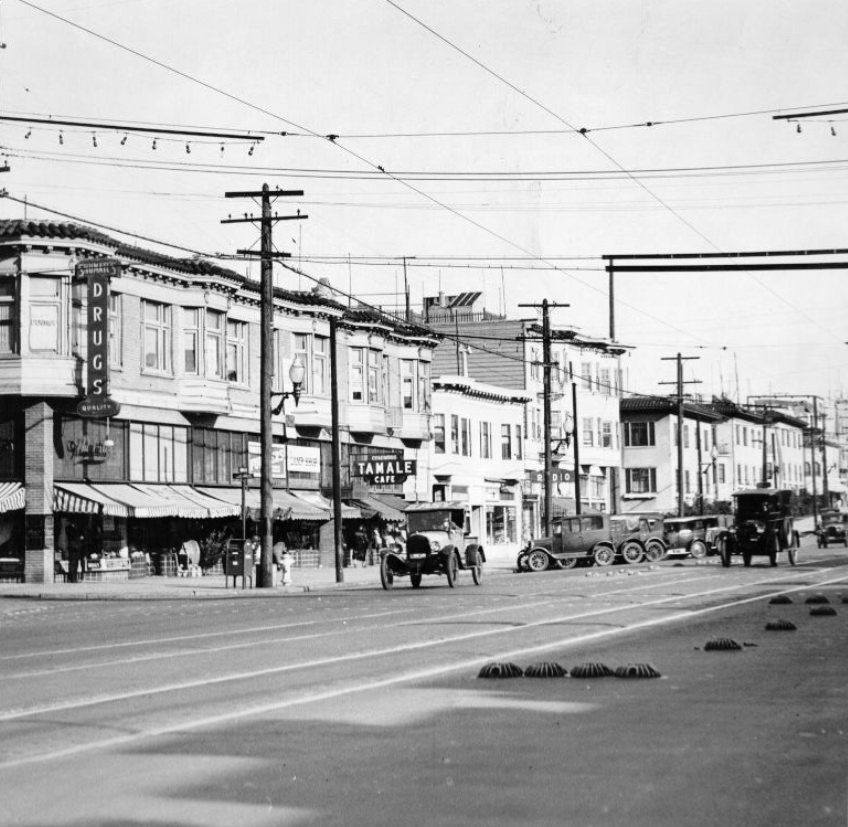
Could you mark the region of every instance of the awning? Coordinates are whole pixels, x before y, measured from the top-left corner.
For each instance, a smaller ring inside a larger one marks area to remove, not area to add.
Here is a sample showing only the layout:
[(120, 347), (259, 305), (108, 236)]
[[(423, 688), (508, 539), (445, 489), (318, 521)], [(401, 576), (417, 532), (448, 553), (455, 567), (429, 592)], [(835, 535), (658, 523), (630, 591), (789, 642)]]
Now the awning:
[[(299, 519), (303, 520), (326, 521), (332, 517), (322, 510), (309, 505), (281, 489), (274, 489), (272, 494), (273, 510), (272, 519), (277, 520)], [(220, 488), (203, 488), (199, 489), (202, 494), (223, 500), (237, 507), (236, 513), (240, 513), (242, 492), (241, 488), (229, 487)], [(260, 490), (256, 488), (245, 488), (245, 506), (248, 517), (253, 521), (260, 519), (261, 513)]]
[(170, 487), (176, 491), (183, 497), (206, 509), (209, 517), (216, 518), (234, 516), (239, 516), (241, 512), (240, 503), (234, 504), (215, 497), (204, 494), (197, 489), (187, 485), (174, 485)]
[(4, 483), (0, 483), (0, 513), (22, 509), (25, 507), (25, 490), (23, 486), (20, 482), (8, 482)]
[(130, 515), (127, 507), (84, 483), (63, 483), (54, 484), (54, 511), (67, 513), (102, 514), (109, 516), (125, 518)]
[[(367, 519), (377, 516), (387, 521), (402, 522), (404, 519), (403, 509), (380, 499), (374, 495), (363, 495), (346, 501), (352, 507), (359, 508), (362, 516)], [(399, 503), (405, 506), (406, 502), (398, 498), (394, 498)]]
[(187, 427), (191, 424), (183, 414), (176, 410), (157, 408), (150, 408), (121, 403), (121, 409), (115, 419), (137, 421), (135, 422), (152, 423)]
[[(327, 515), (323, 519), (332, 519), (334, 512), (333, 503), (317, 491), (299, 491), (290, 495), (302, 501), (306, 504), (322, 511)], [(341, 510), (342, 519), (362, 519), (362, 514), (359, 509), (343, 503)]]
[(239, 516), (240, 508), (205, 495), (187, 485), (170, 485), (135, 483), (131, 486), (155, 500), (166, 500), (173, 510), (167, 515), (191, 519), (204, 519), (212, 517), (218, 517)]

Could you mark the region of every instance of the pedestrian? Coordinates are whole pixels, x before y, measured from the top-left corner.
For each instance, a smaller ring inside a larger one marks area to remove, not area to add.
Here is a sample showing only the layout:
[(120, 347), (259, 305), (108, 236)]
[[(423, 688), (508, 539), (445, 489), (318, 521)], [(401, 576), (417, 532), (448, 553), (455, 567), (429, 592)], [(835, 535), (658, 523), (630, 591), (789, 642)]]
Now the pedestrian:
[(82, 565), (84, 570), (84, 535), (78, 526), (74, 523), (70, 523), (67, 529), (68, 547), (68, 582), (74, 583), (79, 582), (79, 570)]
[[(275, 588), (279, 583), (281, 571), (283, 573), (284, 557), (288, 552), (286, 545), (282, 540), (278, 540), (272, 547), (273, 584)], [(283, 585), (286, 585), (284, 573), (283, 574)]]

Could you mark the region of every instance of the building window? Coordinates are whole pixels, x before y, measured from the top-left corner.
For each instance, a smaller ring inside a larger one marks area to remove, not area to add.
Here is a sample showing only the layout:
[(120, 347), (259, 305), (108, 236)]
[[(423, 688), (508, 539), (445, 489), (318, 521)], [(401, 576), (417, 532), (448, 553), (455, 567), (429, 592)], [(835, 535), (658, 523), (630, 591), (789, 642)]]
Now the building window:
[(416, 362), (409, 360), (401, 360), (400, 364), (401, 368), (401, 380), (402, 406), (404, 410), (417, 410), (415, 394), (416, 388)]
[(185, 483), (188, 479), (188, 428), (130, 422), (130, 479), (136, 481)]
[(585, 446), (594, 446), (593, 423), (592, 418), (583, 418), (583, 425), (582, 444)]
[(585, 389), (590, 390), (592, 389), (592, 367), (591, 363), (581, 363), (581, 375), (582, 385)]
[[(501, 449), (502, 447), (501, 458), (507, 460), (512, 459), (512, 449), (511, 428), (510, 424), (502, 424), (501, 429)], [(517, 437), (520, 433), (520, 426), (516, 426), (517, 430)], [(520, 448), (519, 450), (519, 459), (520, 457)]]
[(601, 423), (601, 428), (602, 428), (600, 437), (601, 441), (601, 447), (608, 448), (613, 448), (612, 429), (612, 423), (605, 421)]
[(725, 483), (725, 467), (723, 463), (720, 463), (717, 465), (718, 483), (721, 484)]
[(247, 330), (248, 326), (246, 322), (227, 320), (226, 362), (226, 373), (228, 381), (246, 385), (248, 380), (247, 371)]
[(439, 454), (444, 454), (446, 448), (445, 419), (443, 414), (435, 414), (433, 418), (433, 429), (434, 453)]
[(225, 363), (225, 347), (224, 338), (225, 330), (224, 313), (216, 311), (208, 310), (206, 314), (205, 339), (205, 375), (209, 377), (223, 379)]
[(500, 545), (517, 542), (516, 510), (514, 506), (506, 505), (488, 505), (486, 509), (486, 541), (488, 545)]
[(28, 345), (30, 351), (60, 352), (60, 290), (61, 284), (58, 279), (31, 276), (29, 280), (29, 330)]
[(11, 354), (17, 352), (16, 319), (16, 283), (14, 279), (8, 278), (0, 278), (0, 354)]
[(684, 448), (687, 449), (689, 448), (689, 427), (688, 423), (684, 423), (683, 428), (683, 438)]
[(119, 368), (123, 364), (122, 357), (122, 294), (110, 293), (109, 298), (109, 363), (111, 367)]
[(480, 422), (480, 454), (481, 458), (491, 458), (492, 454), (492, 446), (491, 423), (487, 422)]
[(384, 407), (388, 408), (391, 404), (392, 398), (390, 394), (390, 357), (384, 354), (382, 358), (381, 389), (381, 397), (383, 401)]
[(625, 470), (625, 479), (626, 493), (631, 494), (649, 494), (656, 493), (656, 468), (629, 468)]
[[(293, 337), (294, 348), (293, 349), (293, 361), (297, 360), (304, 366), (304, 375), (303, 382), (300, 389), (302, 393), (312, 393), (311, 380), (310, 340), (312, 339), (311, 334), (307, 334), (295, 333)], [(284, 384), (287, 380), (287, 373), (284, 379)]]
[(599, 389), (602, 394), (608, 396), (612, 395), (611, 376), (611, 372), (609, 368), (601, 368), (599, 371)]
[(522, 431), (522, 427), (519, 423), (515, 427), (515, 440), (516, 454), (515, 452), (516, 459), (523, 459), (523, 450)]
[(703, 449), (706, 453), (710, 451), (710, 430), (706, 428), (703, 432)]
[(364, 402), (365, 384), (365, 375), (364, 354), (365, 352), (363, 348), (350, 348), (350, 369), (349, 373), (350, 389), (350, 399), (354, 402)]
[(531, 380), (540, 380), (540, 358), (538, 348), (531, 348), (530, 359), (530, 376)]
[(451, 452), (456, 455), (459, 454), (459, 419), (458, 415), (451, 415)]
[(463, 456), (471, 456), (471, 430), (470, 421), (468, 418), (462, 417), (460, 420), (460, 451)]
[(691, 488), (690, 472), (687, 468), (684, 472), (684, 490), (686, 494), (690, 494)]
[(379, 393), (382, 352), (375, 350), (368, 350), (368, 402), (371, 404), (379, 404)]
[(183, 351), (184, 355), (183, 364), (184, 373), (190, 375), (199, 375), (201, 369), (200, 360), (201, 320), (201, 309), (183, 309)]
[(655, 426), (653, 422), (624, 422), (625, 447), (647, 447), (655, 445)]
[(144, 357), (143, 363), (144, 371), (164, 373), (171, 371), (171, 308), (164, 304), (142, 300), (142, 322), (143, 326), (142, 337)]

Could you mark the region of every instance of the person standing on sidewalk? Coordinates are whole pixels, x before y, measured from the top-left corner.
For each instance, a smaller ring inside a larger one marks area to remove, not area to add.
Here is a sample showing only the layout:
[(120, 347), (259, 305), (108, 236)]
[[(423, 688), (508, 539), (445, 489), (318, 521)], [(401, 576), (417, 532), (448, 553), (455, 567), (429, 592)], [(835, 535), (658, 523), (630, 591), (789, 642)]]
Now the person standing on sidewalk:
[(83, 533), (76, 523), (71, 523), (67, 531), (68, 537), (68, 582), (76, 583), (83, 579), (79, 577), (79, 570), (83, 562), (85, 554), (84, 541), (84, 537)]

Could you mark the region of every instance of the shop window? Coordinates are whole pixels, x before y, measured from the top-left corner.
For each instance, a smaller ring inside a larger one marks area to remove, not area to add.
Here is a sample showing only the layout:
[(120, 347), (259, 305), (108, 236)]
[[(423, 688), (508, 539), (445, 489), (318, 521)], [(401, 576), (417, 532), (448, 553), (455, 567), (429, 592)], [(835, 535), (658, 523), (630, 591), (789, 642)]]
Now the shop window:
[(490, 545), (501, 545), (517, 542), (516, 506), (498, 505), (487, 505), (486, 510), (486, 542)]
[(188, 428), (133, 422), (130, 425), (130, 438), (129, 453), (130, 463), (129, 476), (131, 480), (162, 483), (177, 482), (188, 482)]
[(226, 326), (227, 330), (226, 353), (226, 377), (228, 381), (240, 384), (247, 384), (248, 380), (247, 371), (247, 323), (239, 321), (228, 320)]
[(0, 354), (12, 354), (17, 352), (17, 339), (16, 330), (17, 324), (16, 281), (11, 278), (0, 278)]
[(160, 303), (142, 300), (142, 317), (143, 369), (147, 372), (165, 373), (171, 371), (171, 307)]

